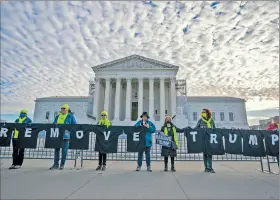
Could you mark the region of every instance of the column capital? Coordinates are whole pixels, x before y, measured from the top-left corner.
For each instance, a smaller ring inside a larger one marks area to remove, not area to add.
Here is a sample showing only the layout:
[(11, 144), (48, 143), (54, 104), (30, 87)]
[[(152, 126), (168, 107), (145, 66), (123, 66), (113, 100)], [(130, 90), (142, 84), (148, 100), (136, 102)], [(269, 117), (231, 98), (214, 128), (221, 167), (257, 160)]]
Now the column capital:
[(139, 82), (140, 81), (143, 81), (144, 78), (142, 77), (138, 77)]
[(159, 77), (159, 78), (161, 81), (166, 79), (166, 77)]
[(153, 80), (156, 78), (152, 77), (147, 78), (151, 81), (155, 81)]
[(107, 77), (105, 78), (104, 78), (106, 82), (108, 82), (112, 79), (108, 77)]
[(126, 78), (126, 80), (131, 82), (132, 80), (132, 78), (128, 77), (130, 78)]
[(99, 77), (95, 77), (95, 81), (100, 81), (101, 78)]
[(176, 80), (176, 78), (174, 77), (170, 77), (171, 82), (175, 82)]

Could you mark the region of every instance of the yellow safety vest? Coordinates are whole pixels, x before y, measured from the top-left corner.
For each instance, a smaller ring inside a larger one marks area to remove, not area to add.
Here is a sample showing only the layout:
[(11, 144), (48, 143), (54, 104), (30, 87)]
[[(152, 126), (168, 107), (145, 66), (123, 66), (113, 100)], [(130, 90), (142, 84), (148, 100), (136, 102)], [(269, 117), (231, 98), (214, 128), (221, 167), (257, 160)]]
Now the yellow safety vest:
[(56, 124), (64, 124), (65, 121), (68, 115), (68, 114), (69, 113), (65, 114), (60, 113), (57, 120)]
[(105, 120), (101, 119), (98, 123), (98, 125), (103, 125), (107, 127), (107, 129), (110, 125), (111, 127), (111, 122), (107, 119), (103, 119)]
[[(174, 126), (172, 128), (174, 136), (174, 140), (177, 147), (178, 149), (179, 146), (177, 134), (176, 129)], [(164, 135), (167, 136), (168, 136), (168, 131), (167, 127), (164, 127)]]
[[(15, 129), (14, 134), (14, 139), (18, 139), (19, 131)], [(18, 123), (22, 124), (22, 122), (27, 118), (25, 117), (23, 118), (19, 118), (18, 120), (19, 122)]]

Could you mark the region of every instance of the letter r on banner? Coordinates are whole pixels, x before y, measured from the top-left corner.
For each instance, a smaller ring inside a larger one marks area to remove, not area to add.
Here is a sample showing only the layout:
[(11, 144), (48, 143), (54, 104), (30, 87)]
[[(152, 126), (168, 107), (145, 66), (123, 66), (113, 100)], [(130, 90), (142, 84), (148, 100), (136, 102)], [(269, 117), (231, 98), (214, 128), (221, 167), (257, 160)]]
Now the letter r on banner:
[(217, 140), (217, 135), (215, 134), (210, 134), (210, 143), (214, 143), (217, 144), (218, 143)]
[(279, 136), (274, 134), (272, 136), (272, 145), (276, 145), (276, 142), (279, 141)]
[(134, 134), (133, 132), (133, 141), (139, 141), (139, 135), (140, 133), (139, 132), (135, 132)]
[(81, 131), (76, 131), (76, 135), (77, 139), (82, 139), (84, 135), (83, 131), (79, 130)]
[(7, 137), (7, 135), (8, 129), (6, 128), (1, 128), (0, 138), (1, 137)]
[(255, 135), (250, 135), (249, 140), (249, 144), (252, 145), (258, 145), (257, 136)]
[(58, 137), (59, 135), (59, 128), (51, 128), (51, 132), (50, 136), (51, 138), (54, 137)]
[(32, 128), (26, 128), (25, 133), (25, 137), (31, 137), (31, 135), (30, 135), (32, 132)]

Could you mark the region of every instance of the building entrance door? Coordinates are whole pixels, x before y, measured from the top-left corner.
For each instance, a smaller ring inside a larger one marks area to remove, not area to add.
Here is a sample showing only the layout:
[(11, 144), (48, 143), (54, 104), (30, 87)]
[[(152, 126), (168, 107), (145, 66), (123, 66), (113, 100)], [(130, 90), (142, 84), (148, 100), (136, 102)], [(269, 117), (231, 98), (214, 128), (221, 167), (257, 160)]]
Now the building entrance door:
[(131, 108), (132, 112), (131, 114), (132, 118), (131, 120), (134, 121), (136, 121), (138, 117), (138, 102), (132, 102), (132, 110)]

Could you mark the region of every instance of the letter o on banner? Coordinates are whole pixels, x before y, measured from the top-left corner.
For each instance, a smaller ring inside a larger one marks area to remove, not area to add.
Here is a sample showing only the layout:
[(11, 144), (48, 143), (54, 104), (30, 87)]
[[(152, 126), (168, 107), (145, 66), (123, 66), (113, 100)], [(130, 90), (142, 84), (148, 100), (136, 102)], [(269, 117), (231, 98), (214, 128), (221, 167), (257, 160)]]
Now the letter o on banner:
[(81, 139), (85, 136), (84, 135), (83, 131), (79, 130), (81, 131), (76, 131), (76, 135), (77, 139)]

